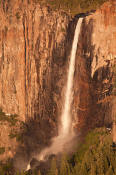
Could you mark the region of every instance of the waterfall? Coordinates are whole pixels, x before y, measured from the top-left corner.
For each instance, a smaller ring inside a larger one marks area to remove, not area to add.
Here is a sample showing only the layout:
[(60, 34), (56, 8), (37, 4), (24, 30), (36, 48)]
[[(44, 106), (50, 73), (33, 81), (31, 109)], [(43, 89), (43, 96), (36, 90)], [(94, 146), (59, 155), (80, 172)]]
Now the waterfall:
[[(45, 160), (47, 156), (49, 156), (51, 154), (56, 154), (60, 152), (64, 151), (71, 140), (73, 136), (73, 134), (71, 130), (71, 120), (70, 109), (72, 101), (72, 96), (73, 80), (75, 68), (75, 60), (77, 48), (78, 40), (80, 31), (83, 18), (79, 18), (78, 22), (76, 26), (73, 43), (72, 46), (71, 54), (70, 59), (68, 74), (66, 87), (66, 91), (64, 103), (64, 109), (61, 116), (61, 126), (59, 128), (59, 132), (58, 136), (52, 139), (52, 145), (49, 147), (48, 147), (41, 151), (39, 155), (35, 155), (34, 157), (38, 160)], [(30, 167), (29, 164), (28, 167)]]
[(83, 18), (79, 18), (78, 22), (76, 26), (74, 37), (72, 48), (70, 60), (68, 75), (68, 77), (66, 89), (65, 99), (64, 108), (61, 118), (61, 122), (62, 128), (61, 126), (60, 134), (67, 135), (70, 131), (71, 122), (70, 109), (72, 101), (72, 96), (73, 80), (75, 68), (75, 60), (77, 48), (78, 40), (81, 26)]

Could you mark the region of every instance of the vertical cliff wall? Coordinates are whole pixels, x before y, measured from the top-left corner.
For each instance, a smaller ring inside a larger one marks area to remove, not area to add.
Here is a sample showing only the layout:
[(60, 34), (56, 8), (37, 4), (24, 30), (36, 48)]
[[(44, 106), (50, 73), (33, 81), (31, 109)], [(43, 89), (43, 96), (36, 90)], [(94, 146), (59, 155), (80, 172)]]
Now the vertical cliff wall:
[(38, 4), (22, 3), (22, 1), (16, 2), (15, 1), (8, 3), (6, 1), (2, 3), (0, 14), (0, 22), (1, 26), (0, 31), (0, 106), (3, 110), (5, 112), (10, 114), (15, 113), (19, 115), (21, 120), (25, 121), (29, 119), (29, 117), (42, 117), (51, 119), (56, 120), (56, 116), (61, 107), (62, 106), (57, 102), (61, 100), (61, 90), (65, 83), (64, 80), (66, 72), (66, 60), (69, 53), (66, 49), (70, 50), (70, 46), (67, 46), (67, 33), (69, 21), (69, 17), (65, 13), (56, 11), (51, 11), (49, 7), (42, 6)]
[(78, 128), (89, 128), (97, 126), (104, 126), (102, 125), (110, 126), (112, 122), (112, 87), (113, 67), (116, 56), (116, 47), (115, 43), (116, 37), (116, 24), (115, 20), (116, 14), (116, 1), (110, 1), (106, 3), (98, 10), (95, 13), (88, 16), (84, 19), (81, 36), (80, 37), (79, 48), (77, 52), (76, 67), (74, 87), (75, 91), (74, 100), (73, 111), (73, 115), (78, 118), (77, 122)]
[[(1, 1), (0, 14), (0, 84), (0, 107), (5, 113), (10, 114), (18, 114), (18, 119), (23, 121), (27, 121), (30, 119), (37, 119), (41, 123), (31, 123), (31, 127), (29, 124), (29, 129), (27, 129), (26, 138), (24, 138), (24, 142), (25, 147), (28, 151), (37, 148), (39, 143), (43, 141), (42, 145), (45, 145), (52, 135), (53, 136), (57, 134), (57, 122), (59, 121), (58, 117), (61, 113), (63, 99), (63, 95), (65, 91), (65, 85), (67, 74), (67, 60), (70, 52), (74, 30), (74, 26), (73, 22), (70, 22), (70, 17), (63, 12), (56, 11), (52, 11), (48, 6), (32, 3), (25, 2), (21, 1), (14, 0), (12, 1)], [(13, 138), (13, 141), (9, 136), (12, 128), (9, 126), (7, 122), (1, 122), (0, 129), (0, 141), (0, 147), (5, 147), (5, 153), (0, 156), (0, 160), (5, 159), (14, 155), (16, 150), (16, 137)], [(35, 145), (31, 144), (35, 142)]]
[[(29, 128), (28, 132), (31, 136), (32, 140), (28, 144), (25, 137), (25, 144), (27, 149), (33, 151), (34, 148), (32, 143), (38, 142), (35, 148), (39, 145), (39, 138), (45, 141), (48, 133), (53, 136), (57, 134), (57, 128), (62, 109), (63, 108), (65, 88), (67, 79), (68, 66), (75, 25), (77, 21), (77, 17), (72, 20), (68, 15), (63, 12), (53, 11), (47, 6), (14, 0), (15, 1), (1, 1), (0, 14), (0, 96), (0, 107), (6, 113), (19, 115), (19, 119), (23, 121), (28, 120), (31, 118), (37, 119), (42, 122), (47, 120), (46, 125), (40, 126), (38, 123)], [(76, 131), (81, 130), (89, 129), (93, 127), (107, 125), (105, 126), (111, 125), (112, 121), (111, 117), (112, 105), (111, 101), (112, 99), (112, 75), (113, 77), (112, 68), (116, 55), (116, 47), (115, 43), (116, 37), (116, 24), (115, 20), (116, 14), (116, 6), (115, 1), (109, 1), (103, 5), (100, 9), (84, 18), (79, 39), (77, 53), (73, 89), (74, 89), (72, 109), (73, 125)], [(11, 142), (6, 140), (1, 146), (6, 145)], [(36, 135), (33, 139), (34, 131), (35, 129)], [(43, 129), (44, 130), (44, 134), (39, 131)], [(50, 124), (50, 129), (46, 129)], [(36, 130), (36, 126), (40, 128)], [(7, 128), (5, 132), (9, 132)], [(42, 138), (46, 133), (46, 137)], [(0, 129), (2, 130), (3, 125)]]
[[(12, 114), (15, 113), (19, 115), (21, 120), (25, 121), (27, 119), (35, 117), (46, 118), (55, 124), (58, 117), (61, 113), (63, 100), (63, 96), (65, 91), (65, 85), (68, 61), (74, 32), (74, 25), (73, 21), (71, 30), (70, 18), (63, 12), (53, 11), (48, 7), (42, 6), (39, 4), (35, 4), (19, 1), (20, 2), (1, 1), (0, 22), (2, 24), (0, 30), (0, 106), (4, 112)], [(85, 121), (88, 115), (96, 121), (98, 116), (99, 116), (103, 122), (108, 119), (109, 112), (104, 111), (110, 108), (106, 105), (109, 105), (110, 98), (106, 98), (111, 94), (112, 88), (111, 79), (112, 81), (112, 73), (110, 67), (112, 66), (115, 55), (115, 12), (115, 1), (111, 1), (104, 4), (99, 10), (85, 18), (83, 23), (77, 54), (74, 87), (74, 104), (72, 112), (75, 119), (75, 126), (78, 121), (77, 116), (81, 116), (79, 120)], [(95, 113), (99, 110), (98, 114)]]

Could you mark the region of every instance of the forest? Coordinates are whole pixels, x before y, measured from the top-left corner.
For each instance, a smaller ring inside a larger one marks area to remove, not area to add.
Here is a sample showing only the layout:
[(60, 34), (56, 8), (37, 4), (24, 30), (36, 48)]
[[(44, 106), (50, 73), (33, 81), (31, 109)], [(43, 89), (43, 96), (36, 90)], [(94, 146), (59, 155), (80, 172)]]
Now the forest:
[(99, 7), (106, 1), (108, 0), (34, 0), (34, 2), (46, 3), (52, 7), (53, 9), (57, 9), (57, 10), (61, 9), (66, 12), (72, 15), (73, 16), (77, 14), (77, 13), (81, 13), (88, 12), (92, 10), (96, 10)]
[(41, 172), (38, 168), (27, 172), (15, 172), (12, 165), (12, 161), (8, 159), (7, 163), (3, 164), (1, 161), (0, 168), (0, 175), (14, 175), (12, 174), (21, 175), (115, 175), (116, 173), (116, 151), (112, 147), (112, 142), (111, 131), (103, 127), (101, 128), (97, 128), (89, 132), (85, 138), (82, 143), (78, 143), (76, 151), (73, 154), (67, 155), (66, 154), (62, 155), (60, 161), (57, 157), (53, 157), (50, 161), (50, 168), (46, 168), (42, 170), (44, 172)]
[[(77, 143), (76, 148), (73, 153), (60, 155), (60, 157), (54, 156), (48, 160), (49, 167), (47, 169), (47, 166), (42, 170), (37, 167), (34, 169), (30, 170), (27, 172), (21, 171), (23, 172), (18, 172), (14, 169), (12, 160), (10, 159), (5, 162), (0, 161), (0, 175), (116, 175), (116, 151), (112, 146), (112, 128), (101, 127), (94, 129), (90, 131), (84, 136), (82, 141)], [(65, 12), (69, 14), (74, 17), (76, 15), (80, 13), (83, 13), (95, 10), (101, 6), (101, 4), (105, 2), (107, 0), (33, 0), (34, 3), (41, 3), (49, 6), (54, 10), (60, 10)], [(12, 115), (9, 117), (10, 116), (6, 115), (0, 108), (0, 121), (4, 121), (9, 123), (14, 126), (18, 122), (17, 117), (18, 116)], [(13, 129), (13, 133), (12, 131), (9, 136), (12, 140), (15, 136), (16, 140), (21, 141), (22, 138), (20, 133), (15, 133)], [(114, 70), (115, 77), (114, 78), (114, 85), (113, 94), (115, 97), (116, 93), (116, 74)], [(0, 152), (1, 156), (5, 151), (5, 147), (0, 147)], [(23, 128), (21, 129), (25, 130), (25, 124), (21, 123)], [(32, 0), (26, 0), (29, 4)], [(17, 15), (17, 19), (19, 18)], [(45, 163), (47, 162), (43, 162), (43, 164)]]

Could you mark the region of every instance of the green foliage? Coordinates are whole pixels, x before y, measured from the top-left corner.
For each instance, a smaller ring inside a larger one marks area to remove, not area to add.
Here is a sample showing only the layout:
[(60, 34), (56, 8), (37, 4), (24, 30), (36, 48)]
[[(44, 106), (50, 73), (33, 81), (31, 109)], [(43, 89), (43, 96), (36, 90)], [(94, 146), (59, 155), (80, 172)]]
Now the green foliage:
[(115, 97), (116, 95), (116, 63), (113, 67), (113, 89), (112, 93)]
[(5, 147), (0, 147), (0, 154), (3, 154), (5, 151)]
[[(73, 155), (69, 156), (63, 155), (59, 163), (59, 160), (58, 162), (58, 166), (55, 159), (53, 158), (51, 162), (51, 167), (48, 172), (47, 175), (115, 175), (116, 173), (116, 152), (113, 151), (111, 146), (110, 146), (112, 143), (111, 135), (109, 131), (107, 129), (103, 128), (97, 128), (87, 134), (87, 135), (84, 142), (78, 145), (77, 150)], [(8, 175), (24, 175), (28, 175), (28, 172), (24, 173), (24, 172), (15, 174), (13, 173), (11, 174), (12, 170), (12, 167), (7, 165), (5, 169), (5, 165), (2, 165), (2, 169), (0, 166), (0, 175), (5, 175), (5, 173)], [(41, 174), (40, 170), (38, 173), (33, 173), (33, 175), (39, 175)]]
[(13, 169), (12, 162), (9, 160), (5, 163), (0, 162), (0, 175), (13, 175)]
[[(66, 155), (62, 157), (61, 164), (60, 162), (60, 167), (58, 170), (58, 175), (111, 175), (115, 175), (116, 171), (116, 154), (112, 149), (110, 145), (112, 144), (112, 141), (110, 133), (104, 128), (98, 128), (88, 133), (86, 137), (84, 142), (77, 146), (77, 152), (75, 152), (73, 156), (67, 158)], [(56, 165), (53, 166), (53, 163), (50, 170), (51, 174), (48, 175), (52, 175), (53, 170), (56, 168)], [(53, 175), (56, 175), (54, 172)]]
[(21, 19), (19, 18), (21, 17), (19, 12), (17, 12), (16, 15), (17, 20)]
[(75, 161), (78, 162), (82, 162), (83, 157), (85, 153), (89, 148), (90, 146), (95, 144), (96, 146), (99, 145), (99, 141), (100, 143), (99, 138), (99, 137), (105, 134), (106, 131), (102, 129), (102, 131), (99, 130), (101, 129), (96, 129), (93, 131), (89, 132), (85, 139), (85, 143), (84, 144), (82, 143), (79, 145), (77, 149), (79, 150), (75, 153)]
[(60, 173), (58, 174), (63, 175), (71, 175), (71, 168), (70, 164), (69, 164), (67, 159), (65, 154), (62, 158), (60, 168)]
[(9, 116), (5, 114), (2, 110), (1, 108), (0, 110), (0, 121), (3, 122), (7, 122), (12, 126), (16, 125), (16, 124), (18, 120), (17, 119), (17, 115), (15, 114), (13, 114)]
[(95, 9), (98, 7), (103, 3), (106, 1), (104, 0), (83, 0), (79, 3), (81, 4), (81, 8), (88, 9), (92, 9), (90, 8)]
[(41, 172), (39, 170), (38, 175), (41, 175)]
[(107, 0), (34, 0), (35, 3), (46, 3), (50, 5), (53, 9), (58, 9), (56, 10), (62, 9), (64, 11), (73, 15), (80, 13), (85, 12), (92, 10), (94, 10), (100, 6), (100, 5), (106, 1)]
[[(106, 129), (104, 128), (99, 128), (101, 129), (96, 129), (88, 134), (85, 140), (85, 143), (83, 147), (83, 145), (81, 145), (81, 149), (80, 147), (77, 152), (74, 156), (75, 156), (75, 164), (74, 168), (75, 170), (75, 174), (82, 175), (80, 174), (96, 175), (100, 175), (105, 174), (108, 170), (111, 163), (113, 168), (115, 168), (116, 161), (115, 154), (111, 149), (110, 146), (112, 142), (110, 135)], [(80, 164), (78, 163), (80, 160)], [(110, 161), (110, 165), (109, 163)], [(84, 150), (83, 148), (84, 147)]]
[(6, 115), (5, 114), (0, 107), (0, 120), (2, 120), (2, 117)]
[[(39, 3), (51, 6), (51, 7), (53, 10), (57, 10), (61, 9), (63, 11), (67, 13), (71, 13), (69, 14), (73, 15), (80, 13), (85, 12), (92, 10), (95, 10), (97, 8), (103, 3), (108, 0), (31, 0), (35, 3)], [(17, 19), (18, 21), (20, 18), (21, 17), (19, 12), (18, 12), (15, 14)], [(10, 5), (10, 0), (9, 3)], [(0, 5), (1, 7), (1, 2)]]
[(17, 141), (21, 143), (23, 143), (23, 133), (25, 133), (27, 129), (24, 122), (20, 121), (20, 126), (19, 130), (13, 128), (13, 130), (12, 128), (9, 134), (10, 139), (16, 138), (16, 142)]
[(22, 139), (21, 133), (20, 132), (15, 130), (11, 130), (10, 134), (9, 135), (10, 139), (16, 138), (17, 141), (21, 141)]
[[(11, 160), (7, 160), (6, 163), (4, 163), (0, 162), (0, 175), (30, 175), (30, 173), (28, 172), (23, 172), (25, 171), (20, 172), (16, 172), (13, 167), (12, 161)], [(31, 175), (40, 175), (42, 174), (34, 173)]]
[(51, 167), (48, 173), (48, 175), (58, 175), (58, 171), (56, 165), (56, 160), (53, 158), (51, 162)]
[[(17, 117), (19, 117), (15, 114), (10, 115), (6, 115), (2, 110), (1, 108), (0, 110), (0, 123), (2, 124), (6, 122), (11, 126), (11, 130), (9, 134), (10, 139), (16, 138), (17, 141), (22, 142), (22, 133), (25, 132), (26, 129), (25, 124), (24, 122), (18, 120)], [(17, 130), (17, 126), (20, 128), (18, 129)], [(17, 125), (18, 124), (19, 124), (19, 126)]]

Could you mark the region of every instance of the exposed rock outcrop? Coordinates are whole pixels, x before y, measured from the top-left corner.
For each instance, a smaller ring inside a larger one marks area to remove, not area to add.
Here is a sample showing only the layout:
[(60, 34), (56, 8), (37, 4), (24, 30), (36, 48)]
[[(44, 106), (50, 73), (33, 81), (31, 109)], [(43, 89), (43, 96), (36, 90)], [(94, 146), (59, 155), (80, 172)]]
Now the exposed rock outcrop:
[(38, 4), (21, 3), (21, 1), (16, 4), (12, 2), (8, 5), (3, 3), (3, 8), (1, 8), (0, 13), (1, 18), (0, 21), (1, 25), (0, 32), (0, 107), (7, 113), (15, 113), (20, 115), (20, 119), (24, 121), (31, 117), (37, 116), (44, 117), (55, 118), (57, 107), (56, 101), (60, 101), (59, 100), (61, 96), (58, 86), (62, 87), (60, 86), (65, 83), (58, 81), (60, 78), (65, 76), (64, 65), (66, 58), (66, 33), (69, 22), (69, 17), (65, 13), (56, 11), (52, 11), (49, 7), (42, 6)]
[[(30, 119), (35, 118), (41, 121), (46, 121), (44, 125), (42, 123), (42, 127), (46, 132), (47, 136), (51, 132), (43, 128), (47, 125), (52, 127), (51, 134), (52, 136), (56, 134), (57, 130), (57, 126), (58, 116), (60, 115), (62, 106), (62, 90), (65, 85), (65, 81), (67, 69), (67, 65), (66, 61), (70, 52), (72, 41), (73, 33), (71, 36), (71, 31), (69, 28), (69, 23), (70, 17), (63, 12), (56, 11), (52, 11), (48, 6), (33, 3), (28, 3), (20, 1), (1, 1), (0, 14), (0, 22), (1, 26), (0, 31), (0, 107), (5, 113), (12, 114), (18, 114), (19, 120), (26, 121)], [(6, 136), (7, 134), (6, 140), (9, 140), (9, 129), (6, 129)], [(1, 142), (1, 147), (5, 146), (6, 142)], [(12, 146), (12, 139), (11, 144)]]
[(105, 125), (107, 126), (111, 126), (112, 120), (112, 98), (113, 98), (112, 94), (113, 84), (112, 86), (113, 68), (114, 62), (116, 58), (116, 46), (115, 42), (116, 38), (116, 24), (115, 20), (116, 14), (116, 1), (110, 1), (103, 4), (104, 5), (94, 13), (91, 15), (87, 16), (84, 20), (82, 28), (82, 33), (81, 33), (79, 45), (77, 53), (77, 59), (76, 63), (77, 67), (75, 75), (75, 83), (74, 87), (75, 91), (74, 100), (74, 110), (76, 113), (74, 112), (75, 117), (78, 118), (77, 124), (81, 129), (81, 126), (89, 128), (97, 126), (101, 126)]
[[(69, 16), (63, 12), (53, 11), (47, 6), (19, 1), (1, 1), (0, 18), (0, 22), (1, 26), (0, 31), (0, 108), (2, 108), (5, 113), (15, 114), (15, 113), (19, 115), (19, 119), (23, 121), (33, 118), (42, 121), (46, 120), (52, 129), (50, 134), (53, 136), (57, 134), (57, 124), (62, 111), (68, 67), (70, 53), (74, 32), (75, 23), (77, 19), (72, 20)], [(83, 130), (83, 128), (89, 129), (96, 126), (109, 125), (112, 123), (111, 115), (112, 83), (112, 66), (116, 56), (116, 47), (115, 43), (116, 37), (116, 24), (115, 20), (116, 14), (116, 6), (115, 1), (110, 1), (106, 3), (98, 10), (94, 13), (84, 18), (80, 35), (77, 52), (76, 65), (74, 81), (74, 92), (73, 96), (74, 98), (72, 108), (73, 123), (74, 127)]]

